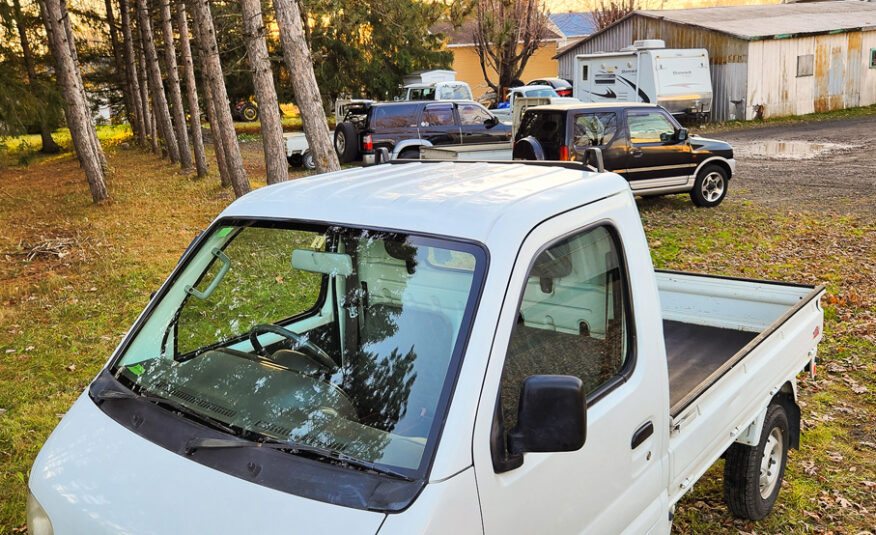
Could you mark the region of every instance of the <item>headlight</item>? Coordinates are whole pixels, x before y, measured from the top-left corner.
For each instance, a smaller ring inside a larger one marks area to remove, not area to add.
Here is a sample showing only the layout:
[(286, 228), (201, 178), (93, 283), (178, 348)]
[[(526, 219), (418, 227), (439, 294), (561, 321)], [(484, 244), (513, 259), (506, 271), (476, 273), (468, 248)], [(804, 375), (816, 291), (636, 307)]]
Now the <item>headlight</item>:
[(28, 495), (26, 510), (28, 533), (30, 535), (53, 535), (53, 530), (51, 522), (46, 512), (31, 492)]

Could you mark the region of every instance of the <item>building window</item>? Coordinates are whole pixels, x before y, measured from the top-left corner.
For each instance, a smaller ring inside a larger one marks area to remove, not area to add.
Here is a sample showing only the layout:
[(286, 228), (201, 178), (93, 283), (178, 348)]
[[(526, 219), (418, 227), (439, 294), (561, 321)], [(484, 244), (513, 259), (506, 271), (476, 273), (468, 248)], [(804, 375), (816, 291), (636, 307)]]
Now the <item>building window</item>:
[(870, 51), (870, 65), (869, 63), (870, 68), (876, 68), (876, 48), (872, 48)]
[(797, 77), (801, 77), (810, 76), (814, 75), (814, 54), (809, 54), (807, 55), (803, 55), (797, 56)]
[(583, 82), (588, 80), (588, 76), (589, 66), (587, 65), (583, 65), (582, 68), (582, 78)]

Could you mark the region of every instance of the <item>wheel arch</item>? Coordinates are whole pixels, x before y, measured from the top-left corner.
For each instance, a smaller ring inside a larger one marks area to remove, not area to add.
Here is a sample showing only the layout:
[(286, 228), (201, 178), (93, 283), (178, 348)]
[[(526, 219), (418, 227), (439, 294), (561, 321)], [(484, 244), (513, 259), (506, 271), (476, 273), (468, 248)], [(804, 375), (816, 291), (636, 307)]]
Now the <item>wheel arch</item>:
[(397, 142), (392, 149), (390, 159), (393, 160), (397, 159), (400, 153), (407, 148), (420, 147), (430, 147), (434, 145), (430, 141), (422, 139), (408, 139)]
[(708, 165), (716, 165), (722, 168), (727, 174), (727, 178), (728, 182), (732, 178), (733, 170), (727, 159), (721, 156), (713, 156), (704, 160), (697, 166), (693, 175), (694, 177), (698, 176), (702, 169)]
[(778, 388), (768, 402), (760, 410), (754, 420), (737, 435), (735, 442), (750, 446), (757, 446), (760, 441), (767, 412), (770, 406), (778, 404), (784, 408), (788, 419), (789, 429), (789, 449), (799, 449), (801, 428), (801, 410), (796, 400), (797, 396), (796, 384), (792, 381), (788, 381)]

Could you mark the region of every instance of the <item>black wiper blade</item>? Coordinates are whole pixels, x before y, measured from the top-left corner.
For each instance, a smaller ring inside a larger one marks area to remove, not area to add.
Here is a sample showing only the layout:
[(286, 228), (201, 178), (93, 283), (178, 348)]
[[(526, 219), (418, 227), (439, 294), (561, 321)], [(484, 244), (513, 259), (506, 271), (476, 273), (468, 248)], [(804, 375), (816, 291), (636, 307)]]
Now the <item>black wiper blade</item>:
[(117, 399), (144, 399), (159, 406), (163, 406), (184, 414), (197, 421), (212, 428), (217, 429), (232, 435), (239, 435), (234, 429), (218, 420), (198, 412), (172, 399), (166, 398), (141, 389), (139, 393), (131, 391), (114, 390), (106, 389), (95, 394), (94, 398), (98, 400)]
[(266, 439), (262, 441), (254, 441), (242, 439), (233, 439), (202, 437), (197, 437), (188, 441), (186, 445), (186, 453), (190, 454), (199, 449), (259, 447), (288, 451), (292, 453), (306, 453), (316, 455), (341, 463), (372, 471), (380, 474), (407, 481), (414, 481), (414, 479), (400, 472), (380, 466), (373, 462), (356, 458), (335, 450), (291, 442), (287, 442), (271, 439)]

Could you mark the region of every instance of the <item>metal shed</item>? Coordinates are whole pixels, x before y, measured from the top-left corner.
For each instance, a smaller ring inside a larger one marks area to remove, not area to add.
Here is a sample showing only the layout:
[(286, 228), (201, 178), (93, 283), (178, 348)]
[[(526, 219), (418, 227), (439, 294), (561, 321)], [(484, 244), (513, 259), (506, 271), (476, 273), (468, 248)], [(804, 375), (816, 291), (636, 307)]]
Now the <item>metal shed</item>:
[(826, 2), (719, 7), (675, 10), (636, 11), (610, 26), (557, 51), (560, 77), (573, 79), (574, 59), (579, 54), (619, 50), (639, 39), (663, 39), (668, 48), (706, 48), (709, 52), (713, 94), (712, 121), (802, 114), (876, 103), (876, 3), (847, 0)]

